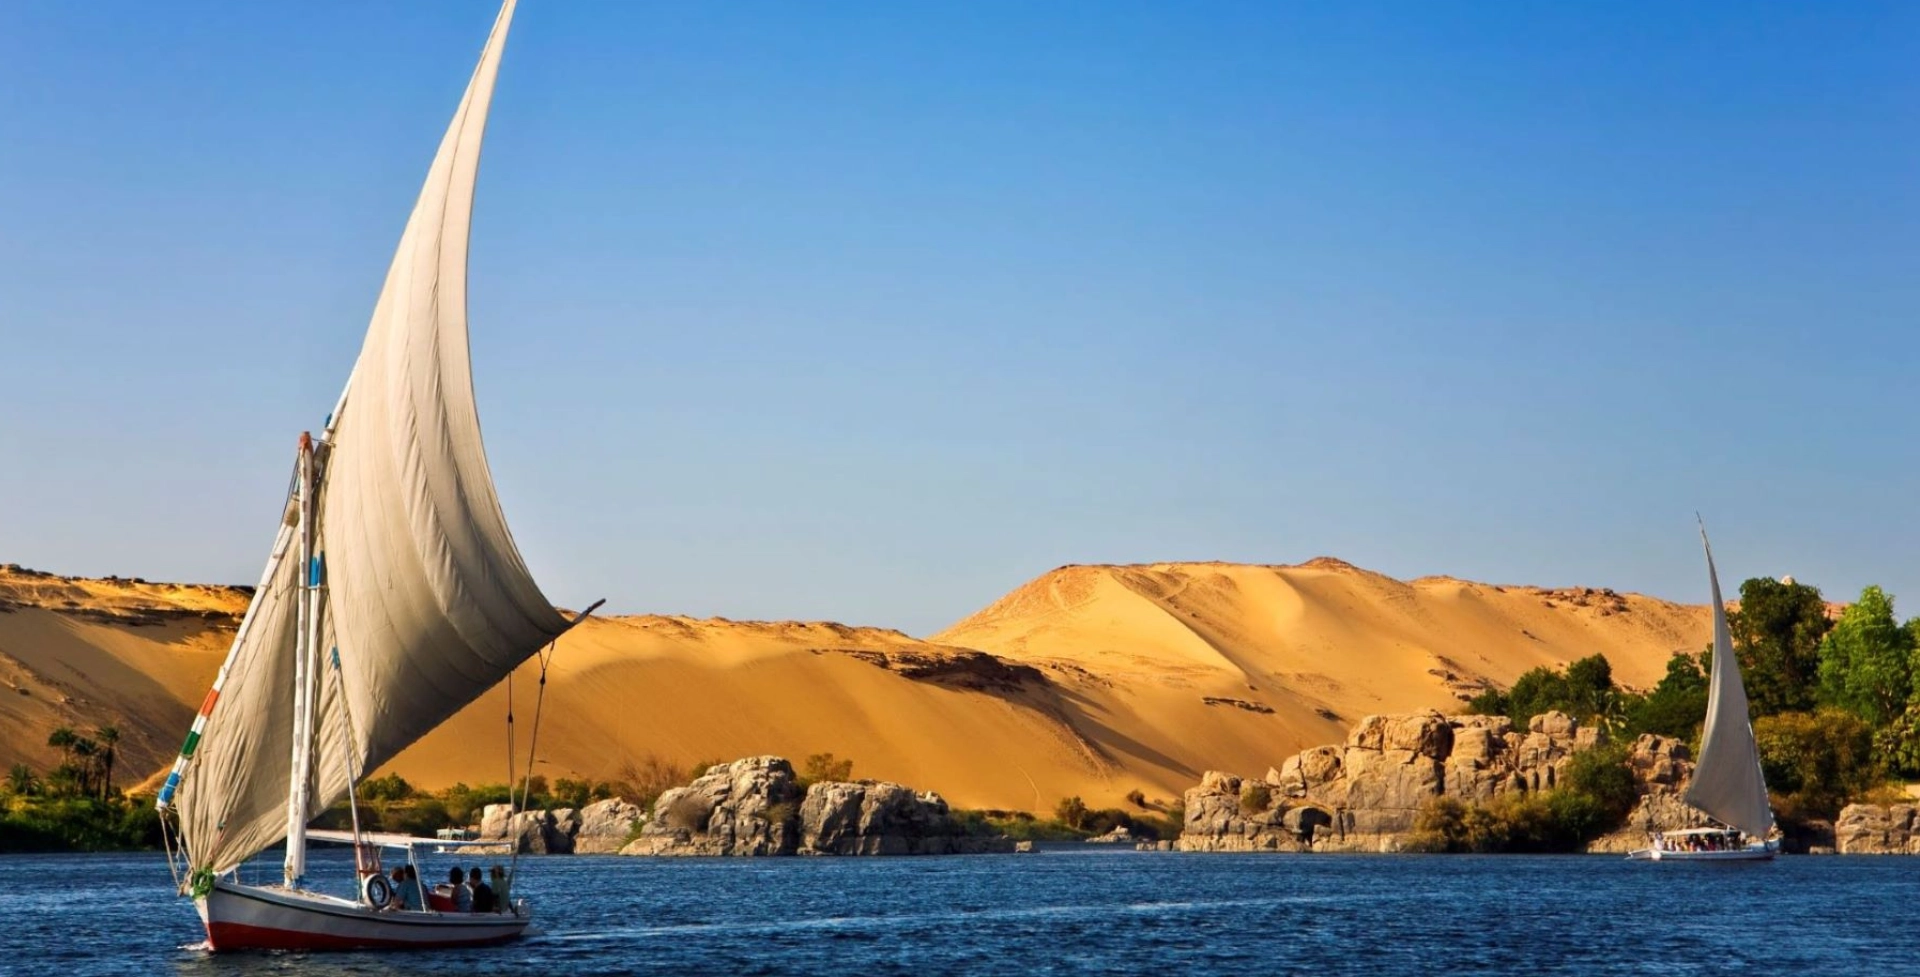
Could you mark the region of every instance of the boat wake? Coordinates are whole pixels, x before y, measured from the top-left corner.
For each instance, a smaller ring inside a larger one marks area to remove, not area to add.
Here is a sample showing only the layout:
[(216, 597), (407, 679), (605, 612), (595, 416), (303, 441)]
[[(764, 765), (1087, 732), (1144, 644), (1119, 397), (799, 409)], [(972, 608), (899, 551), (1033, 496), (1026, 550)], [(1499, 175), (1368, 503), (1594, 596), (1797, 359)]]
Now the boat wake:
[(721, 935), (787, 932), (798, 930), (860, 930), (874, 928), (895, 928), (906, 925), (1002, 919), (1091, 917), (1123, 914), (1142, 915), (1173, 915), (1233, 908), (1256, 908), (1352, 901), (1343, 897), (1321, 896), (1291, 896), (1203, 901), (1156, 901), (1121, 904), (1095, 904), (947, 911), (927, 913), (861, 915), (753, 921), (734, 923), (703, 923), (597, 928), (591, 931), (549, 932), (546, 939), (572, 943), (614, 941), (653, 936)]

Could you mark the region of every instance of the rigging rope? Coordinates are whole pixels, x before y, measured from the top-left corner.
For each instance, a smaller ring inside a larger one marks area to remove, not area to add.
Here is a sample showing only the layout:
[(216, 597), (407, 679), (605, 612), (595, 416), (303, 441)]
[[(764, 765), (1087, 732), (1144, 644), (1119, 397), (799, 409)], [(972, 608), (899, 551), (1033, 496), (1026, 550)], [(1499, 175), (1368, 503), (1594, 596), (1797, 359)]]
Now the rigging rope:
[[(180, 868), (176, 861), (176, 853), (173, 835), (169, 827), (169, 813), (163, 809), (159, 814), (160, 826), (166, 858), (176, 891), (183, 891), (180, 873)], [(184, 850), (180, 857), (184, 861)]]
[[(510, 809), (513, 814), (508, 825), (509, 841), (513, 848), (506, 877), (506, 886), (510, 894), (517, 873), (517, 864), (521, 847), (514, 823), (520, 810), (527, 802), (530, 796), (530, 787), (536, 755), (538, 735), (549, 668), (557, 647), (557, 636), (538, 656), (540, 671), (533, 722), (530, 730), (528, 762), (518, 801), (512, 803)], [(510, 709), (509, 714), (509, 735), (511, 744), (512, 729)]]
[[(355, 757), (354, 745), (357, 741), (350, 702), (345, 691), (339, 647), (335, 646), (331, 651), (331, 670), (333, 674), (336, 697), (339, 701), (343, 718), (342, 733), (345, 741), (343, 756), (348, 776), (348, 798), (354, 842), (354, 850), (357, 872), (364, 874), (368, 869), (366, 847), (362, 840), (362, 830), (357, 801), (357, 786), (362, 775)], [(373, 868), (378, 869), (377, 849), (374, 853)]]
[(516, 753), (515, 742), (513, 677), (516, 669), (508, 672), (506, 683), (507, 710), (506, 715), (507, 735), (506, 739), (508, 776), (505, 781), (509, 792), (510, 815), (519, 813), (513, 806), (514, 798), (513, 785), (516, 778)]

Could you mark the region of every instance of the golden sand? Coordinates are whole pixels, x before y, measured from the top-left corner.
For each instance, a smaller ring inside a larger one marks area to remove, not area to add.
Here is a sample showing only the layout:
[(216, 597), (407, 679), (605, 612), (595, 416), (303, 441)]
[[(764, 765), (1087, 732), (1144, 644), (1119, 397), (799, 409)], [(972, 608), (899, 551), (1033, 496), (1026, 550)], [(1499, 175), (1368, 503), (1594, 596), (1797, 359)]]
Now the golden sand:
[[(925, 641), (893, 631), (813, 622), (748, 622), (645, 616), (592, 619), (560, 641), (549, 676), (536, 773), (609, 780), (649, 756), (680, 763), (773, 752), (797, 759), (824, 751), (855, 760), (855, 773), (937, 790), (958, 806), (1045, 810), (1068, 794), (1114, 806), (1131, 790), (1171, 800), (1208, 768), (1259, 772), (1305, 746), (1334, 741), (1361, 715), (1431, 707), (1450, 710), (1483, 682), (1509, 683), (1527, 669), (1603, 652), (1625, 685), (1651, 686), (1675, 649), (1695, 650), (1708, 639), (1706, 608), (1599, 590), (1497, 586), (1437, 577), (1403, 582), (1328, 558), (1293, 567), (1194, 563), (1063, 567), (1020, 587), (991, 606)], [(247, 596), (240, 589), (71, 579), (0, 570), (0, 764), (55, 762), (45, 736), (56, 725), (120, 727), (122, 781), (136, 782), (169, 763), (222, 657)], [(504, 685), (460, 713), (386, 767), (423, 786), (503, 781), (507, 776)], [(514, 691), (523, 765), (539, 672), (532, 661), (516, 672)]]

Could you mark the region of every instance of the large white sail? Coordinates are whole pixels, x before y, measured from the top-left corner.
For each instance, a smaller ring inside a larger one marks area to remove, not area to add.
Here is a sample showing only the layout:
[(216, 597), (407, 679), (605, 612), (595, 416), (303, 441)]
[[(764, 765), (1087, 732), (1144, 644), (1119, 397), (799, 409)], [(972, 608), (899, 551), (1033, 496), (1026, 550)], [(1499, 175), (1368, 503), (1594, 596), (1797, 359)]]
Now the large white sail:
[(1730, 638), (1724, 605), (1710, 546), (1702, 529), (1702, 537), (1710, 574), (1714, 638), (1708, 705), (1700, 756), (1685, 795), (1686, 802), (1721, 822), (1757, 838), (1765, 837), (1774, 823), (1749, 714), (1749, 705)]
[(222, 873), (285, 836), (292, 746), (296, 605), (303, 573), (317, 573), (325, 588), (319, 625), (317, 729), (314, 733), (309, 817), (346, 794), (352, 775), (382, 764), (492, 686), (567, 627), (529, 575), (507, 528), (484, 455), (470, 371), (466, 314), (467, 256), (471, 206), (488, 108), (515, 3), (506, 0), (406, 226), (323, 454), (324, 482), (317, 501), (316, 566), (304, 567), (290, 548), (291, 530), (283, 528), (266, 578), (232, 651), (217, 703), (212, 698), (177, 789), (183, 839), (193, 867)]

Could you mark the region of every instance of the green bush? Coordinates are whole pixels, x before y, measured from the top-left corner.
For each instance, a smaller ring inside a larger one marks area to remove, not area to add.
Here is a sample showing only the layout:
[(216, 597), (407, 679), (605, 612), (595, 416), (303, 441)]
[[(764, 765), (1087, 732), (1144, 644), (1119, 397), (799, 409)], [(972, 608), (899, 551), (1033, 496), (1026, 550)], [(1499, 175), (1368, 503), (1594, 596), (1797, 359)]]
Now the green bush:
[(986, 836), (1001, 835), (1016, 841), (1070, 841), (1085, 838), (1085, 832), (1069, 827), (1057, 819), (1038, 819), (1026, 812), (980, 811), (957, 811), (952, 814), (960, 823), (962, 832), (972, 836)]
[[(1166, 816), (1146, 816), (1115, 808), (1088, 810), (1078, 797), (1069, 797), (1061, 802), (1053, 819), (1040, 819), (1027, 812), (960, 810), (950, 812), (960, 834), (971, 836), (1004, 836), (1017, 841), (1072, 841), (1109, 833), (1116, 827), (1126, 827), (1131, 834), (1143, 840), (1169, 839), (1178, 837), (1184, 812), (1177, 807)], [(1074, 814), (1075, 820), (1070, 823), (1061, 815)]]
[[(1511, 791), (1498, 795), (1487, 805), (1468, 804), (1449, 797), (1435, 797), (1422, 808), (1404, 845), (1408, 851), (1439, 853), (1545, 853), (1582, 851), (1587, 843), (1619, 825), (1624, 811), (1616, 812), (1618, 798), (1609, 799), (1569, 785), (1578, 778), (1571, 769), (1561, 788), (1542, 792)], [(1581, 775), (1612, 789), (1612, 774), (1607, 764), (1598, 764)]]
[(1832, 819), (1848, 800), (1871, 791), (1881, 780), (1881, 771), (1873, 752), (1873, 730), (1856, 715), (1837, 709), (1822, 709), (1816, 713), (1786, 712), (1761, 717), (1752, 723), (1767, 784), (1775, 796), (1775, 808), (1784, 819)]
[(1639, 791), (1637, 782), (1628, 761), (1630, 749), (1626, 743), (1610, 743), (1574, 754), (1559, 782), (1560, 793), (1584, 798), (1591, 801), (1605, 825), (1597, 830), (1582, 832), (1583, 837), (1593, 837), (1624, 821), (1638, 800)]
[(810, 755), (805, 761), (801, 778), (805, 783), (830, 782), (846, 782), (852, 780), (853, 761), (849, 759), (837, 759), (832, 752)]
[(444, 801), (436, 798), (422, 797), (411, 801), (377, 806), (377, 810), (381, 815), (382, 829), (420, 837), (431, 837), (441, 829), (455, 826)]
[(150, 797), (116, 798), (105, 801), (89, 797), (22, 800), (17, 797), (0, 818), (0, 852), (100, 851), (149, 849), (161, 846), (160, 821)]
[(484, 784), (472, 787), (461, 782), (439, 793), (450, 823), (461, 826), (476, 824), (487, 805), (509, 803), (514, 799), (512, 791), (505, 784)]
[(1621, 691), (1614, 686), (1610, 663), (1604, 656), (1596, 654), (1570, 663), (1562, 670), (1541, 666), (1522, 674), (1508, 690), (1487, 689), (1468, 702), (1469, 713), (1488, 715), (1506, 715), (1517, 727), (1524, 728), (1532, 717), (1553, 710), (1565, 712), (1583, 722), (1614, 719), (1622, 701)]
[(1665, 674), (1655, 688), (1645, 695), (1628, 695), (1624, 704), (1625, 724), (1624, 737), (1650, 733), (1695, 743), (1705, 715), (1708, 695), (1707, 678), (1704, 659), (1710, 658), (1710, 652), (1697, 656), (1678, 651), (1669, 660)]
[(1903, 777), (1920, 776), (1920, 702), (1908, 704), (1903, 711), (1884, 727), (1873, 731), (1873, 751), (1877, 762), (1886, 773)]
[(1089, 810), (1078, 795), (1063, 798), (1056, 804), (1055, 819), (1066, 827), (1074, 831), (1084, 830)]
[(1409, 833), (1403, 843), (1404, 851), (1435, 854), (1468, 851), (1465, 846), (1466, 830), (1465, 822), (1468, 806), (1454, 798), (1439, 796), (1428, 801), (1417, 814), (1413, 831)]
[(397, 774), (390, 774), (386, 776), (367, 780), (360, 784), (356, 793), (361, 800), (383, 801), (394, 801), (404, 799), (414, 795), (414, 788)]
[(551, 799), (553, 806), (577, 808), (584, 807), (590, 800), (593, 788), (589, 781), (561, 778), (552, 783)]
[(1130, 831), (1144, 840), (1174, 840), (1182, 834), (1184, 823), (1184, 807), (1176, 807), (1161, 815), (1133, 815)]
[(651, 813), (660, 795), (670, 788), (688, 785), (715, 765), (717, 761), (701, 761), (686, 765), (652, 754), (648, 754), (638, 760), (627, 759), (619, 768), (617, 782), (608, 786), (609, 796), (620, 796), (626, 798), (645, 811)]

